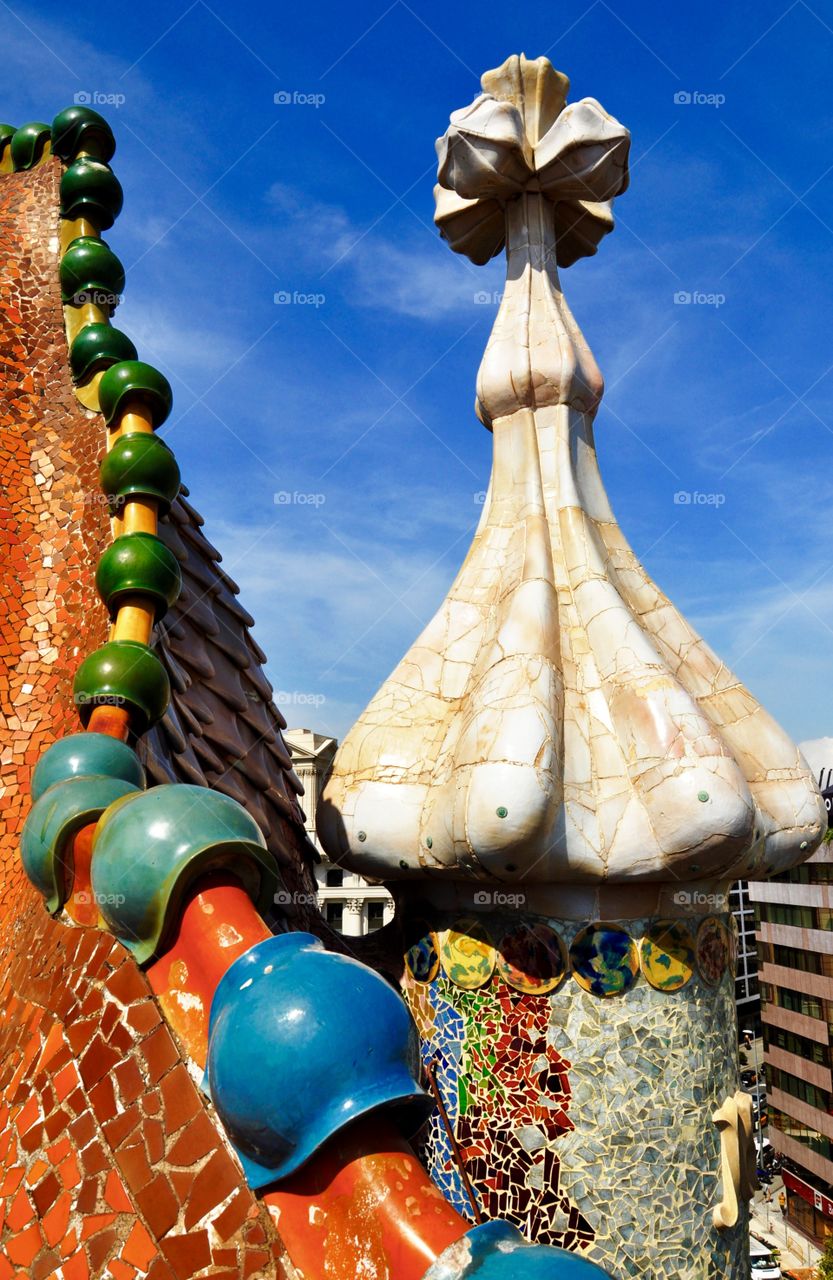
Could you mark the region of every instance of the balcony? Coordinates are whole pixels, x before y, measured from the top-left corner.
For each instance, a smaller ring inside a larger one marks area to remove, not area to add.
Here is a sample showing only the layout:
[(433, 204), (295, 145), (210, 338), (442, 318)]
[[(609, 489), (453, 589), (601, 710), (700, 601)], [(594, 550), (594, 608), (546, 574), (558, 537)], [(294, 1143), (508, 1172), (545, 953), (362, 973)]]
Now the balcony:
[(768, 1134), (776, 1151), (795, 1163), (799, 1167), (814, 1174), (828, 1184), (833, 1186), (833, 1161), (829, 1160), (797, 1140), (770, 1126)]
[(805, 928), (789, 925), (769, 923), (762, 921), (755, 936), (761, 941), (767, 942), (824, 955), (833, 955), (833, 931)]
[(750, 896), (753, 902), (810, 907), (833, 908), (833, 884), (790, 884), (768, 881), (750, 884)]
[(821, 999), (833, 1001), (833, 978), (814, 974), (765, 962), (761, 966), (759, 972), (760, 981)]
[(762, 1021), (767, 1024), (795, 1034), (803, 1036), (825, 1046), (829, 1045), (830, 1040), (828, 1026), (823, 1020), (815, 1018), (768, 1003), (762, 1009)]
[(764, 1052), (764, 1062), (780, 1069), (797, 1078), (824, 1090), (829, 1093), (833, 1091), (833, 1081), (830, 1068), (807, 1059), (771, 1044)]
[(813, 1130), (827, 1138), (833, 1140), (833, 1117), (828, 1112), (818, 1109), (786, 1092), (780, 1089), (773, 1088), (768, 1090), (767, 1101), (773, 1107), (799, 1121), (808, 1128)]

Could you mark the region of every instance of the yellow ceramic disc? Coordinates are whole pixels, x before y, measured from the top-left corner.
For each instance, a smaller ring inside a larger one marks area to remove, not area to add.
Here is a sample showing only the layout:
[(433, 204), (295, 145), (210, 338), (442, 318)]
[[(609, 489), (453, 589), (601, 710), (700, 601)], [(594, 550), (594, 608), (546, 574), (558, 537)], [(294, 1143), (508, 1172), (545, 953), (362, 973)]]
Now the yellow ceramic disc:
[(680, 920), (657, 920), (648, 927), (640, 945), (640, 964), (643, 975), (651, 986), (660, 991), (673, 992), (685, 986), (693, 976), (695, 965), (695, 942), (691, 930), (685, 922)]
[(443, 934), (440, 950), (440, 961), (444, 972), (455, 985), (465, 990), (474, 990), (486, 984), (491, 978), (495, 968), (496, 956), (491, 937), (483, 924), (475, 919), (466, 919), (457, 922)]

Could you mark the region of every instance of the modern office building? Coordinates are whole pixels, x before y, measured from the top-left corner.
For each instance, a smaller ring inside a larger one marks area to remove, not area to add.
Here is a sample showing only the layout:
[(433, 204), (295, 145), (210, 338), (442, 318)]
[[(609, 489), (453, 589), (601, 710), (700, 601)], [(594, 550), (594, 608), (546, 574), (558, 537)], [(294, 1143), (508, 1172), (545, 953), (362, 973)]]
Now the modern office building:
[[(755, 910), (767, 1092), (768, 1135), (777, 1151), (789, 1162), (784, 1172), (788, 1222), (818, 1244), (833, 1232), (833, 977), (833, 844), (825, 844), (804, 864), (768, 882), (749, 884), (748, 893)], [(823, 766), (815, 761), (811, 743), (801, 746), (817, 778)]]
[(761, 1024), (761, 1007), (758, 974), (758, 961), (754, 904), (750, 896), (749, 885), (745, 880), (734, 883), (730, 891), (730, 908), (738, 930), (738, 941), (735, 991), (739, 1032), (749, 1031), (756, 1039), (760, 1034)]
[(392, 920), (394, 912), (393, 900), (382, 886), (371, 885), (359, 875), (343, 870), (331, 862), (321, 848), (316, 832), (316, 811), (338, 743), (335, 738), (303, 728), (286, 730), (283, 736), (292, 754), (293, 764), (305, 790), (302, 803), (306, 816), (307, 835), (321, 856), (315, 871), (320, 906), (327, 920), (334, 929), (348, 936), (357, 936), (372, 932)]

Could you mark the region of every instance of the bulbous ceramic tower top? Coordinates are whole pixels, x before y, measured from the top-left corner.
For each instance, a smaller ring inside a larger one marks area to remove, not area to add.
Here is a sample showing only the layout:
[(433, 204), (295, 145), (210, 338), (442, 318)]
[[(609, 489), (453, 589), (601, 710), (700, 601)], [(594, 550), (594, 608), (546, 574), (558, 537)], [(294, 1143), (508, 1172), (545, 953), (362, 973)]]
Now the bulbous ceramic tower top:
[(477, 379), (477, 413), (494, 434), (494, 465), (483, 514), (470, 551), (442, 606), (346, 736), (318, 811), (320, 837), (332, 859), (372, 877), (586, 886), (640, 881), (667, 885), (766, 876), (807, 858), (827, 824), (821, 798), (793, 743), (652, 582), (628, 545), (611, 511), (598, 470), (592, 423), (603, 389), (601, 374), (561, 292), (557, 269), (593, 252), (613, 225), (612, 200), (626, 189), (629, 133), (592, 98), (565, 105), (569, 83), (544, 57), (530, 62), (522, 54), (482, 77), (483, 95), (454, 115), (438, 146), (439, 166), (435, 220), (451, 248), (482, 264), (506, 246), (507, 284)]

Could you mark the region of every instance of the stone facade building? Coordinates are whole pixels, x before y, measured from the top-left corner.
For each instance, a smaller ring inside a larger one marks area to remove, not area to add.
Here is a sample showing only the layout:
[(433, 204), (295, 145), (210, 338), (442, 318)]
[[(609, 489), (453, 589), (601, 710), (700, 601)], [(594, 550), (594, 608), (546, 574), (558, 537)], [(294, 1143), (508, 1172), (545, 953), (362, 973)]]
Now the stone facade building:
[(342, 869), (330, 860), (322, 849), (316, 833), (316, 814), (318, 798), (323, 790), (338, 743), (335, 738), (304, 728), (286, 730), (284, 737), (292, 755), (294, 768), (304, 787), (303, 807), (306, 815), (307, 835), (319, 854), (321, 860), (314, 866), (319, 905), (328, 922), (333, 928), (347, 936), (360, 936), (379, 929), (393, 918), (394, 911), (392, 898), (381, 885), (371, 885), (359, 875)]

